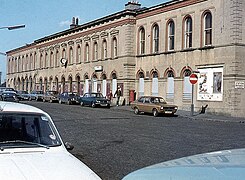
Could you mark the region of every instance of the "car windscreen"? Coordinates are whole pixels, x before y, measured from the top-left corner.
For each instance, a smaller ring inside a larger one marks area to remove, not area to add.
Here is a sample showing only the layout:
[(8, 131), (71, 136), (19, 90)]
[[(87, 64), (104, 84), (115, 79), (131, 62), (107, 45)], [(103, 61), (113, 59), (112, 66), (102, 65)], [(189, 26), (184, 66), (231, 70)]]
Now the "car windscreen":
[(30, 114), (10, 113), (0, 113), (0, 148), (21, 147), (31, 147), (39, 145), (43, 145), (48, 147), (53, 146), (61, 145), (61, 141), (55, 129), (50, 121), (48, 117), (42, 114)]

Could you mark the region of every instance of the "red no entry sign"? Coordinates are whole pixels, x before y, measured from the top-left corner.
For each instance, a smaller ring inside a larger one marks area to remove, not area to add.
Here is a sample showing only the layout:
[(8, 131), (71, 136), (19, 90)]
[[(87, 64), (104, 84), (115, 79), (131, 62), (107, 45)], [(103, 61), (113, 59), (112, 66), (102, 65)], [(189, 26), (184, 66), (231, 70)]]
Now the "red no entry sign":
[(189, 79), (191, 84), (196, 84), (198, 80), (198, 76), (195, 74), (191, 74)]

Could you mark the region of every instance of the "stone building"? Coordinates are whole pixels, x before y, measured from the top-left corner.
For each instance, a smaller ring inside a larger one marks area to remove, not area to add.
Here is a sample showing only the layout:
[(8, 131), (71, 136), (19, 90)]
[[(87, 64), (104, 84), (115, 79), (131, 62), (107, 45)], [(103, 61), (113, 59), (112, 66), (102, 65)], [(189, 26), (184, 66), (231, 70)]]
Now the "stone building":
[[(122, 89), (124, 98), (127, 105), (132, 99), (131, 92), (136, 92), (136, 96), (147, 95), (157, 95), (165, 97), (167, 101), (178, 105), (180, 109), (189, 110), (193, 98), (196, 111), (208, 103), (208, 112), (213, 113), (244, 117), (245, 113), (245, 93), (244, 89), (245, 71), (244, 65), (245, 49), (245, 2), (241, 0), (174, 0), (147, 8), (143, 7), (137, 2), (132, 1), (127, 3), (124, 10), (79, 26), (77, 19), (73, 18), (70, 29), (36, 40), (31, 44), (7, 52), (8, 58), (7, 86), (30, 91), (34, 90), (41, 90), (74, 91), (82, 94), (89, 91), (101, 92), (106, 96), (111, 89), (114, 93), (119, 85)], [(188, 77), (195, 72), (199, 77), (197, 84), (193, 85), (193, 97), (192, 96), (192, 86)]]

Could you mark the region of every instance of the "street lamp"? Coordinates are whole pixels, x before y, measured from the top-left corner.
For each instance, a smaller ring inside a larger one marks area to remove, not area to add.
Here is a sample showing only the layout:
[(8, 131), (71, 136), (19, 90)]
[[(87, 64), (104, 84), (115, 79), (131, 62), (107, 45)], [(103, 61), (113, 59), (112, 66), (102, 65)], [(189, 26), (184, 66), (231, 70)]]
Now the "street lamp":
[(25, 28), (25, 25), (16, 25), (14, 26), (10, 26), (0, 27), (0, 29), (4, 29), (13, 30), (23, 28)]

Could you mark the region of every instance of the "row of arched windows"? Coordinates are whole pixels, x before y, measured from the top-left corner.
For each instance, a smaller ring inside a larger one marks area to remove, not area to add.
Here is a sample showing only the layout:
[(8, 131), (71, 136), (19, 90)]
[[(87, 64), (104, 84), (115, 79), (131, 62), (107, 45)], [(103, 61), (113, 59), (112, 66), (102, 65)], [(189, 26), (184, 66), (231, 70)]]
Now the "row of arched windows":
[[(203, 13), (202, 20), (202, 26), (201, 24), (202, 31), (201, 46), (208, 46), (212, 45), (212, 15), (210, 11), (206, 11)], [(182, 47), (184, 49), (192, 48), (193, 46), (193, 20), (191, 16), (192, 15), (188, 15), (183, 19), (182, 34), (183, 38)], [(175, 46), (176, 32), (176, 27), (175, 22), (173, 19), (169, 19), (167, 23), (166, 34), (166, 51), (173, 51), (177, 48)], [(151, 53), (159, 53), (160, 49), (159, 47), (160, 43), (160, 31), (158, 23), (154, 23), (152, 27), (151, 44)], [(146, 53), (146, 36), (145, 27), (141, 26), (138, 31), (139, 33), (138, 38), (139, 36), (139, 42), (138, 40), (139, 45), (138, 54), (142, 55)]]
[[(74, 50), (74, 46), (69, 46), (69, 48), (66, 48), (67, 45), (63, 45), (62, 49), (58, 48), (46, 51), (42, 51), (38, 56), (36, 52), (14, 58), (10, 58), (8, 64), (8, 73), (20, 72), (25, 71), (34, 70), (38, 68), (60, 67), (60, 58), (64, 58), (68, 60), (68, 64), (80, 63), (84, 62), (84, 63), (92, 61), (105, 60), (109, 58), (117, 58), (118, 54), (118, 41), (116, 36), (113, 36), (111, 43), (111, 52), (109, 55), (108, 48), (108, 43), (106, 39), (102, 40), (101, 47), (96, 39), (92, 42), (85, 42), (84, 49), (82, 51), (82, 46), (79, 42)], [(39, 58), (36, 57), (39, 56)]]

